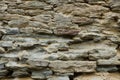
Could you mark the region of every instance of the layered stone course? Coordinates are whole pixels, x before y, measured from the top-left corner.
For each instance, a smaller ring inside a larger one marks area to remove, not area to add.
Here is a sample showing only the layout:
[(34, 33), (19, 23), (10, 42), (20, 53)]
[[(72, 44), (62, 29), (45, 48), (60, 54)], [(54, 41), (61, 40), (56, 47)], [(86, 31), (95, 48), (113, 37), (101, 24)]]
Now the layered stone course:
[(120, 80), (120, 22), (120, 0), (0, 0), (0, 80), (94, 80)]

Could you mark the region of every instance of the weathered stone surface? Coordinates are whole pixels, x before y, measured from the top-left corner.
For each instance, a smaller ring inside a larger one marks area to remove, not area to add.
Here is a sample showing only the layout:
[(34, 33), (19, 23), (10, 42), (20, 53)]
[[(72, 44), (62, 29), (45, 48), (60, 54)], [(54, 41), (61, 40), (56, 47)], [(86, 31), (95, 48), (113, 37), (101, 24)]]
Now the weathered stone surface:
[(70, 80), (68, 76), (63, 76), (57, 77), (59, 76), (56, 76), (52, 77), (46, 80)]
[(41, 71), (33, 71), (32, 74), (32, 78), (35, 79), (46, 79), (53, 74), (53, 72), (49, 70), (43, 70)]
[(7, 62), (3, 61), (0, 61), (0, 70), (5, 68), (5, 63)]
[(46, 67), (50, 64), (49, 63), (48, 61), (44, 61), (34, 60), (28, 60), (28, 64), (32, 65), (33, 66)]
[[(79, 80), (100, 79), (113, 80), (117, 79), (118, 72), (120, 72), (120, 0), (0, 0), (0, 80), (40, 80)], [(107, 72), (112, 72), (113, 75), (115, 75), (115, 79), (107, 73)], [(105, 71), (106, 73), (101, 73)], [(76, 76), (81, 76), (79, 77)]]
[[(86, 42), (78, 44), (74, 44), (70, 46), (72, 49), (76, 49), (80, 50), (85, 53), (87, 53), (90, 60), (104, 59), (107, 59), (112, 58), (117, 55), (117, 52), (115, 48), (116, 48), (116, 45), (112, 44), (110, 45), (112, 46), (107, 45), (109, 44), (109, 42), (105, 42), (101, 43), (102, 42), (96, 43), (92, 44), (94, 43), (90, 41), (88, 42)], [(99, 46), (100, 43), (101, 46)]]
[(100, 59), (108, 59), (115, 56), (116, 55), (116, 51), (114, 50), (110, 50), (108, 51), (104, 49), (98, 50), (100, 49), (96, 50), (92, 50), (87, 53), (89, 53), (89, 57), (91, 60)]
[(70, 36), (74, 36), (78, 34), (79, 32), (79, 30), (77, 29), (72, 28), (74, 29), (71, 28), (57, 28), (54, 32), (55, 35), (59, 35), (62, 36), (60, 35)]
[(98, 60), (98, 65), (120, 65), (120, 61), (118, 60)]
[(102, 5), (106, 5), (106, 1), (104, 0), (98, 0), (100, 1), (96, 0), (86, 0), (86, 2), (90, 3), (88, 4), (93, 4)]
[(8, 68), (14, 69), (23, 68), (29, 68), (30, 66), (26, 64), (23, 64), (19, 63), (12, 61), (14, 62), (10, 61), (12, 62), (8, 62), (5, 66)]
[[(10, 28), (6, 30), (6, 34), (11, 35), (19, 34), (20, 32), (18, 28)], [(16, 25), (16, 27), (17, 27), (17, 26)]]
[(93, 23), (93, 20), (86, 17), (76, 17), (74, 18), (73, 18), (72, 22), (78, 24), (79, 26), (88, 25)]
[(52, 63), (51, 61), (49, 67), (51, 67), (53, 71), (54, 70), (56, 72), (60, 72), (64, 73), (69, 72), (94, 72), (96, 67), (96, 62), (94, 61), (89, 62), (87, 61), (53, 61)]
[(49, 51), (50, 53), (60, 51), (67, 51), (68, 49), (68, 45), (64, 43), (55, 43), (51, 44), (47, 47), (45, 47), (45, 51), (46, 49), (48, 53)]
[(15, 77), (27, 77), (31, 75), (26, 71), (18, 70), (17, 70), (13, 72), (12, 76)]
[(12, 20), (8, 22), (9, 26), (14, 27), (26, 27), (28, 24), (28, 20), (23, 19), (19, 19), (17, 20)]
[(13, 42), (11, 41), (0, 41), (0, 47), (12, 47), (13, 46)]
[(18, 7), (28, 9), (44, 9), (45, 5), (46, 6), (48, 5), (42, 2), (36, 1), (26, 1), (25, 3), (18, 6)]
[(105, 36), (103, 34), (95, 32), (89, 31), (91, 32), (87, 31), (81, 31), (80, 33), (79, 31), (78, 37), (80, 37), (80, 39), (87, 40), (96, 40), (94, 41), (98, 40), (99, 41), (105, 38)]
[[(42, 14), (40, 15), (34, 16), (32, 19), (36, 21), (40, 21), (40, 22), (47, 23), (51, 22), (52, 18), (53, 18), (51, 14)], [(42, 24), (43, 23), (41, 23), (41, 24)]]
[(75, 80), (98, 80), (96, 79), (101, 80), (119, 80), (120, 76), (119, 77), (120, 74), (118, 73), (96, 73), (94, 74), (82, 75), (74, 79)]
[(120, 1), (118, 0), (109, 0), (109, 2), (107, 3), (109, 3), (112, 10), (118, 12), (120, 12), (120, 8), (119, 10), (120, 6)]
[(118, 70), (119, 69), (115, 66), (98, 66), (97, 69), (97, 71), (102, 72), (117, 72)]
[(8, 9), (8, 12), (12, 14), (16, 14), (23, 15), (25, 14), (25, 11), (22, 9)]

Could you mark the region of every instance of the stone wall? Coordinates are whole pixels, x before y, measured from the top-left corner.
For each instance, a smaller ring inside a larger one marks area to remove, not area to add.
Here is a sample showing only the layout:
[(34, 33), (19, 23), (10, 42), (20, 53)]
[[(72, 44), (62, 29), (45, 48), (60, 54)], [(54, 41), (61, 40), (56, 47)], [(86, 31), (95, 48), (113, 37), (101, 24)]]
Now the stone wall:
[(96, 79), (103, 80), (120, 80), (120, 0), (0, 0), (0, 80), (58, 80), (98, 80)]

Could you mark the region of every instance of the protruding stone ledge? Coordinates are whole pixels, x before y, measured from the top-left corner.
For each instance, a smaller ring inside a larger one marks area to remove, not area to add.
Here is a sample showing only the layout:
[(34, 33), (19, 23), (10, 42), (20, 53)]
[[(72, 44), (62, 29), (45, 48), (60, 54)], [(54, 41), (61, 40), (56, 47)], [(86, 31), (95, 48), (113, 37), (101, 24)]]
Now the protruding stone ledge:
[(53, 71), (62, 73), (73, 72), (95, 72), (96, 64), (96, 62), (94, 61), (52, 61), (54, 62), (50, 62), (49, 67), (52, 68)]
[(107, 66), (112, 65), (120, 65), (120, 61), (118, 60), (98, 60), (98, 65), (109, 65)]
[(49, 64), (49, 62), (44, 60), (29, 60), (26, 62), (34, 67), (47, 67)]

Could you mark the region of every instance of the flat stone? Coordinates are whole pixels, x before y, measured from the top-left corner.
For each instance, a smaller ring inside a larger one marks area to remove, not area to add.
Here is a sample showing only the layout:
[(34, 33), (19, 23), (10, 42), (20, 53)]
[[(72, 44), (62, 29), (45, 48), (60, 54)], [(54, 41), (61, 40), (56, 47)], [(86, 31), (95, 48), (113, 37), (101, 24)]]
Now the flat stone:
[(70, 80), (68, 76), (54, 76), (47, 79), (48, 80)]
[(50, 62), (49, 67), (51, 67), (52, 70), (56, 72), (64, 73), (69, 72), (94, 72), (96, 67), (96, 62), (94, 61), (52, 61), (54, 62)]
[(43, 2), (37, 1), (27, 1), (23, 4), (19, 5), (19, 8), (30, 9), (44, 9), (45, 5), (46, 6), (48, 5)]
[(83, 60), (87, 58), (88, 58), (89, 55), (88, 55), (87, 51), (77, 50), (79, 49), (73, 50), (74, 49), (69, 49), (69, 51), (61, 51), (63, 52), (58, 51), (57, 53), (53, 53), (49, 55), (48, 59), (49, 59), (52, 60), (50, 59), (55, 60)]
[(54, 30), (54, 34), (60, 36), (74, 36), (78, 34), (80, 30), (76, 29), (72, 28), (74, 29), (70, 28), (56, 28), (58, 29)]
[(48, 47), (45, 47), (45, 50), (47, 50), (47, 52), (52, 53), (53, 52), (57, 52), (58, 50), (61, 51), (67, 51), (68, 49), (68, 45), (65, 43), (55, 43), (48, 45)]
[(78, 36), (83, 40), (94, 40), (94, 41), (98, 39), (99, 37), (99, 40), (97, 41), (99, 41), (105, 38), (105, 36), (103, 34), (94, 32), (80, 31), (82, 32), (79, 32)]
[(6, 65), (5, 63), (5, 67), (13, 69), (18, 69), (25, 68), (29, 68), (30, 66), (26, 64), (22, 64), (17, 62), (12, 61), (8, 62)]
[[(6, 34), (9, 35), (13, 35), (21, 33), (20, 32), (18, 28), (10, 28), (6, 30)], [(17, 27), (17, 26), (16, 25), (16, 27)]]
[(44, 60), (37, 60), (33, 59), (35, 60), (28, 60), (27, 63), (33, 66), (43, 67), (47, 67), (49, 64), (49, 62)]
[(98, 0), (100, 1), (96, 0), (86, 0), (86, 2), (88, 2), (90, 4), (95, 4), (102, 5), (106, 5), (105, 0)]
[(102, 73), (96, 73), (83, 75), (79, 76), (73, 80), (119, 80), (120, 78), (120, 73), (111, 73), (103, 72), (105, 73), (100, 72)]
[(118, 60), (114, 60), (110, 59), (112, 60), (98, 60), (98, 65), (120, 65), (120, 61)]
[(79, 26), (88, 25), (89, 25), (93, 23), (93, 20), (89, 18), (85, 17), (76, 17), (74, 18), (73, 18), (72, 22), (78, 24)]
[(104, 66), (98, 66), (97, 69), (98, 72), (117, 72), (118, 70), (119, 69), (115, 66), (106, 66), (102, 65)]
[[(42, 23), (47, 23), (51, 22), (53, 17), (52, 16), (51, 14), (42, 14), (40, 15), (34, 16), (32, 19), (36, 21), (42, 22), (40, 25), (44, 26), (43, 25)], [(45, 27), (45, 24), (44, 25)]]
[(8, 12), (12, 14), (16, 14), (23, 15), (25, 14), (25, 11), (22, 9), (8, 9)]
[(41, 71), (34, 71), (32, 72), (32, 76), (30, 76), (34, 79), (46, 79), (54, 73), (50, 70), (43, 70)]
[(26, 27), (28, 24), (28, 20), (23, 18), (24, 19), (18, 19), (9, 21), (8, 24), (10, 27)]
[[(61, 12), (66, 14), (69, 13), (70, 13), (75, 16), (84, 17), (88, 17), (97, 18), (101, 18), (101, 15), (98, 13), (105, 13), (109, 11), (109, 8), (104, 7), (99, 5), (89, 5), (85, 3), (80, 3), (78, 7), (73, 5), (74, 4), (66, 4), (62, 6), (57, 8), (57, 10), (56, 8), (57, 12)], [(83, 7), (84, 7), (84, 8), (83, 9)]]
[(42, 13), (44, 10), (40, 10), (34, 9), (36, 10), (25, 10), (25, 13), (32, 16), (36, 16)]
[(115, 57), (117, 54), (116, 46), (117, 47), (115, 44), (111, 44), (108, 42), (103, 42), (105, 41), (94, 43), (96, 42), (90, 41), (87, 42), (85, 42), (77, 44), (71, 44), (70, 47), (71, 49), (76, 50), (76, 49), (84, 53), (89, 53), (87, 54), (89, 59), (89, 60), (93, 60), (104, 59), (109, 59)]
[(116, 50), (109, 50), (109, 51), (106, 49), (98, 49), (96, 50), (94, 49), (88, 52), (89, 56), (90, 61), (91, 60), (104, 59), (109, 59), (115, 56), (116, 56), (117, 52)]
[(12, 76), (15, 77), (27, 77), (31, 75), (26, 71), (17, 70), (13, 72)]
[(13, 42), (11, 41), (0, 41), (0, 47), (8, 47), (8, 48), (13, 46)]
[(38, 34), (53, 34), (53, 31), (51, 29), (47, 28), (35, 28), (33, 31)]

